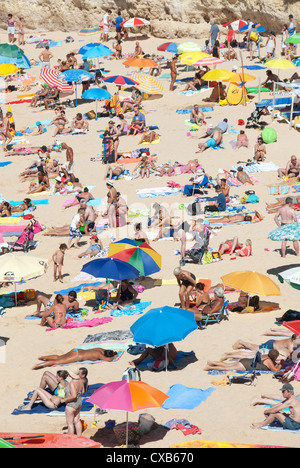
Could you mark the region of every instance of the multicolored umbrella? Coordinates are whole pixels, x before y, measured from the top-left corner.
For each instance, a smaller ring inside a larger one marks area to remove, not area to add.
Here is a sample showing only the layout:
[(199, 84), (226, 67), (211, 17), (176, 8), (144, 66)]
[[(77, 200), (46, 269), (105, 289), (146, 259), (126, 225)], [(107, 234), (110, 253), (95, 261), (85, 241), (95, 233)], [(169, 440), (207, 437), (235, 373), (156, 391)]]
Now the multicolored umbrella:
[(223, 27), (228, 28), (229, 24), (235, 32), (239, 30), (248, 24), (246, 23), (248, 22), (241, 20), (235, 20), (226, 23), (222, 25)]
[(141, 27), (145, 26), (150, 25), (150, 21), (147, 20), (142, 18), (135, 17), (130, 19), (129, 19), (122, 22), (121, 25), (121, 26), (126, 28), (133, 27)]
[(161, 257), (150, 245), (145, 242), (126, 238), (117, 242), (116, 242), (109, 245), (108, 257), (118, 259), (126, 262), (138, 270), (141, 276), (147, 276), (154, 273), (160, 271), (161, 267)]
[(61, 72), (59, 70), (49, 69), (42, 69), (40, 73), (40, 77), (50, 86), (57, 87), (61, 92), (66, 93), (72, 93), (73, 91), (73, 86), (68, 84), (68, 83), (59, 79), (58, 80), (58, 76)]
[(81, 29), (81, 30), (78, 34), (82, 36), (86, 36), (99, 34), (101, 30), (97, 27), (93, 27), (95, 28), (85, 28)]
[(179, 53), (193, 52), (197, 51), (201, 51), (201, 46), (193, 42), (184, 42), (178, 46), (178, 49)]
[(248, 24), (240, 28), (240, 32), (244, 33), (248, 33), (252, 29), (256, 29), (258, 33), (259, 32), (263, 32), (266, 31), (266, 27), (265, 29), (261, 24), (257, 23), (259, 24), (253, 24), (249, 26)]
[(279, 287), (268, 276), (258, 273), (254, 271), (236, 271), (221, 277), (222, 281), (224, 285), (232, 287), (238, 290), (244, 291), (250, 293), (265, 296), (281, 295)]
[(276, 241), (295, 241), (300, 240), (300, 223), (296, 222), (281, 226), (270, 232), (268, 236), (271, 240)]
[(158, 47), (157, 50), (160, 51), (166, 52), (166, 51), (171, 53), (178, 54), (178, 44), (174, 42), (167, 42)]
[(116, 75), (114, 76), (110, 76), (103, 79), (103, 83), (104, 82), (112, 83), (118, 86), (135, 86), (139, 83), (128, 77), (120, 75)]
[(94, 392), (94, 393), (87, 401), (97, 406), (102, 409), (119, 410), (126, 411), (126, 448), (128, 444), (128, 412), (134, 412), (148, 408), (161, 407), (169, 396), (157, 389), (141, 381), (122, 380), (111, 382), (102, 386)]
[(136, 73), (132, 75), (131, 76), (132, 79), (138, 82), (136, 86), (139, 90), (151, 95), (158, 94), (162, 94), (163, 92), (163, 84), (156, 78), (150, 75), (145, 74), (141, 73), (140, 74)]

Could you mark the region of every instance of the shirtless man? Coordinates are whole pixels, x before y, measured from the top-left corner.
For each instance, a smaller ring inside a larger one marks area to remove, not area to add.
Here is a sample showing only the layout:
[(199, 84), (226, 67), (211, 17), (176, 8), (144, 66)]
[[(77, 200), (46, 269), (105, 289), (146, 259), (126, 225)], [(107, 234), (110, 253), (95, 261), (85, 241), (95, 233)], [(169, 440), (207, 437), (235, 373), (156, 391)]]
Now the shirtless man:
[(66, 162), (63, 167), (64, 167), (70, 177), (70, 178), (73, 183), (75, 182), (74, 167), (74, 153), (72, 148), (65, 143), (63, 143), (62, 142), (61, 147), (63, 150), (66, 150)]
[(243, 167), (239, 166), (237, 170), (237, 177), (236, 177), (238, 181), (239, 181), (243, 184), (250, 183), (248, 184), (254, 185), (254, 183), (246, 172), (244, 172)]
[(285, 168), (279, 168), (278, 171), (278, 177), (297, 177), (299, 176), (300, 168), (300, 160), (294, 155), (292, 155), (290, 160), (287, 164)]
[[(276, 223), (278, 227), (297, 222), (297, 217), (295, 211), (292, 207), (292, 205), (293, 201), (291, 197), (287, 197), (285, 201), (285, 205), (278, 210), (274, 218), (275, 222)], [(281, 243), (281, 248), (282, 258), (286, 258), (286, 245), (287, 241), (285, 240)], [(299, 256), (299, 245), (298, 241), (293, 241), (293, 246), (295, 250), (297, 256)], [(280, 222), (279, 220), (280, 217)]]
[(174, 86), (178, 73), (176, 64), (177, 60), (177, 56), (174, 56), (170, 64), (171, 84), (170, 82), (170, 91), (172, 91), (174, 90)]
[(215, 129), (210, 138), (204, 143), (199, 143), (198, 148), (199, 146), (199, 151), (195, 152), (197, 153), (201, 153), (207, 149), (208, 148), (215, 148), (221, 144), (223, 139), (223, 135), (221, 130), (217, 129)]
[(136, 42), (135, 49), (133, 55), (133, 57), (138, 57), (143, 55), (143, 51), (141, 46), (140, 46), (139, 42)]
[(192, 109), (190, 117), (190, 121), (198, 125), (202, 125), (204, 123), (205, 119), (204, 113), (200, 110), (198, 105), (196, 103)]
[(50, 46), (46, 46), (44, 50), (43, 50), (39, 56), (39, 59), (42, 63), (42, 69), (49, 68), (50, 68), (50, 59), (53, 58), (53, 54), (50, 52), (49, 47)]
[[(40, 323), (41, 326), (48, 324), (50, 328), (57, 328), (65, 326), (67, 322), (66, 319), (67, 308), (64, 303), (64, 299), (62, 295), (59, 294), (55, 296), (54, 304), (44, 313)], [(53, 313), (54, 317), (51, 316)]]
[[(268, 425), (272, 423), (276, 418), (282, 425), (283, 429), (288, 430), (300, 430), (300, 401), (294, 394), (294, 387), (290, 384), (284, 384), (281, 389), (283, 400), (270, 408), (268, 408), (263, 412), (266, 418), (263, 422), (259, 423), (252, 424), (251, 427), (253, 429), (259, 429)], [(282, 411), (288, 409), (290, 410), (290, 415)]]
[(87, 121), (83, 119), (83, 117), (81, 113), (78, 113), (74, 119), (71, 125), (71, 131), (78, 130), (82, 130), (82, 132), (88, 131), (89, 129), (89, 125)]

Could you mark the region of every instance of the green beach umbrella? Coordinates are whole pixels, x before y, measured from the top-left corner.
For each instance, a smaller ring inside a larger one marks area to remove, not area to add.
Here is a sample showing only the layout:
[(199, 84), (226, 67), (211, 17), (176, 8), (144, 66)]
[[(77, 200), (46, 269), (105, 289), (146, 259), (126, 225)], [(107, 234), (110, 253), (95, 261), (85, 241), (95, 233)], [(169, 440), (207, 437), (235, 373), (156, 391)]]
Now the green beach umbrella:
[(292, 43), (292, 44), (296, 43), (300, 43), (300, 33), (297, 33), (292, 36), (288, 37), (285, 41), (287, 43)]

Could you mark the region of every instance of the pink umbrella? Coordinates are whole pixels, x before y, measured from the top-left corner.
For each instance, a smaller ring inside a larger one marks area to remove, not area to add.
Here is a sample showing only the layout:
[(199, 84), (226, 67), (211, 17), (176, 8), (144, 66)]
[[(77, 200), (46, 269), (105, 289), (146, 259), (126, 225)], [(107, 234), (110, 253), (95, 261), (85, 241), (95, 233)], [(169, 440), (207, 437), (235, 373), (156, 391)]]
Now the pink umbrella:
[(225, 61), (216, 57), (206, 57), (202, 59), (201, 59), (192, 65), (195, 67), (198, 66), (209, 66), (224, 63)]
[(97, 406), (102, 409), (121, 410), (126, 411), (126, 447), (128, 444), (128, 412), (132, 412), (153, 407), (161, 407), (165, 400), (170, 397), (159, 390), (141, 381), (123, 380), (111, 382), (102, 386), (94, 392), (94, 393), (87, 401)]
[(222, 25), (222, 26), (226, 28), (230, 25), (231, 25), (232, 29), (236, 31), (243, 27), (248, 23), (242, 20), (234, 20), (236, 21), (231, 21)]

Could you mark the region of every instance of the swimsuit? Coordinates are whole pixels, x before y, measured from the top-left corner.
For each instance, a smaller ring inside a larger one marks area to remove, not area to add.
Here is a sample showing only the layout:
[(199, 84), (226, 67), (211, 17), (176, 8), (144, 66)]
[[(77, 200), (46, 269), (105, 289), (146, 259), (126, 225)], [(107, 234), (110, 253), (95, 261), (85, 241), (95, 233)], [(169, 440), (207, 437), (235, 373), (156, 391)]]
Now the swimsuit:
[[(181, 284), (185, 286), (186, 287), (193, 285), (189, 280), (182, 280)], [(191, 273), (191, 276), (195, 281), (196, 279), (195, 275)]]
[(206, 143), (207, 143), (208, 147), (212, 148), (216, 147), (216, 142), (213, 138), (209, 138), (211, 139), (208, 139)]

